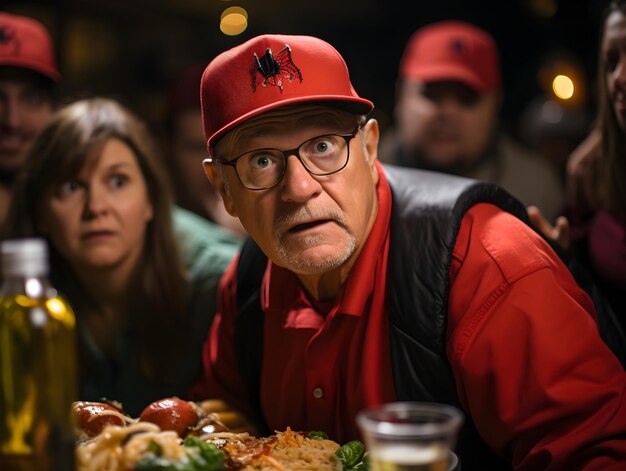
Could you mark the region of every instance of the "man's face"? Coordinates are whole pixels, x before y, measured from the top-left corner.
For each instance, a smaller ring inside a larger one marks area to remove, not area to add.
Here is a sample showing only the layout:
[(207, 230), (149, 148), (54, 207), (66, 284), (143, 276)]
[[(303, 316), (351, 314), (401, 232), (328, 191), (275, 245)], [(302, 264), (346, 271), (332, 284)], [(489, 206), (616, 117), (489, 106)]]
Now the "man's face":
[(395, 111), (395, 116), (402, 142), (409, 154), (419, 153), (432, 166), (443, 170), (470, 165), (481, 157), (488, 149), (493, 137), (499, 105), (499, 98), (496, 92), (478, 93), (466, 85), (459, 82), (441, 82), (423, 83), (406, 80), (399, 87), (399, 94)]
[(204, 174), (201, 170), (201, 162), (207, 157), (206, 142), (203, 133), (201, 117), (201, 110), (184, 110), (175, 117), (173, 124), (172, 145), (171, 165), (179, 204), (199, 214), (206, 214), (212, 198), (219, 198), (218, 194), (208, 182)]
[[(270, 189), (255, 191), (245, 188), (238, 179), (234, 168), (216, 163), (205, 165), (206, 173), (222, 194), (227, 209), (231, 214), (239, 217), (244, 227), (273, 262), (301, 275), (320, 275), (351, 266), (367, 237), (375, 219), (377, 210), (376, 186), (378, 179), (375, 162), (377, 156), (378, 130), (376, 122), (372, 120), (349, 143), (349, 161), (344, 169), (331, 175), (315, 176), (310, 174), (293, 154), (288, 157), (284, 177), (277, 185)], [(330, 134), (347, 134), (356, 129), (358, 122), (356, 116), (328, 107), (299, 106), (267, 113), (240, 126), (226, 135), (217, 143), (216, 158), (231, 160), (244, 153), (262, 148), (292, 149), (315, 137)], [(323, 142), (320, 149), (327, 149)]]
[(25, 161), (29, 149), (34, 139), (46, 124), (53, 110), (52, 101), (50, 91), (42, 85), (42, 78), (31, 72), (14, 68), (8, 68), (0, 67), (0, 175), (10, 179), (18, 172)]

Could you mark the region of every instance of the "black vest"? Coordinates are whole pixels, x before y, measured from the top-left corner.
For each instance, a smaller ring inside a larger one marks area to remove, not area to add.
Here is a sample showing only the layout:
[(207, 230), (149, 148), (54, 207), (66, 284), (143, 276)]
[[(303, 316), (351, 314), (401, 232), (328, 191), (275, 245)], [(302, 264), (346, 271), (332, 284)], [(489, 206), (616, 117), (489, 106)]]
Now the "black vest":
[[(484, 202), (494, 204), (529, 224), (525, 207), (509, 194), (497, 186), (468, 179), (437, 173), (390, 166), (384, 167), (392, 192), (391, 236), (388, 266), (387, 303), (390, 324), (391, 354), (395, 389), (398, 401), (421, 401), (447, 403), (459, 407), (455, 384), (445, 351), (450, 267), (452, 253), (463, 216), (473, 205)], [(259, 287), (267, 260), (253, 241), (249, 238), (242, 250), (237, 271), (237, 300), (236, 341), (239, 366), (249, 394), (250, 403), (256, 406), (258, 423), (264, 423), (259, 401), (260, 380), (262, 359), (262, 331), (263, 321), (259, 298)], [(483, 469), (511, 469), (510, 465), (494, 453), (479, 436), (470, 417), (466, 417), (466, 422), (459, 435), (457, 449), (464, 470)], [(624, 348), (624, 337), (614, 330), (617, 321), (609, 319), (610, 331), (615, 332), (616, 338), (609, 343), (614, 350)]]

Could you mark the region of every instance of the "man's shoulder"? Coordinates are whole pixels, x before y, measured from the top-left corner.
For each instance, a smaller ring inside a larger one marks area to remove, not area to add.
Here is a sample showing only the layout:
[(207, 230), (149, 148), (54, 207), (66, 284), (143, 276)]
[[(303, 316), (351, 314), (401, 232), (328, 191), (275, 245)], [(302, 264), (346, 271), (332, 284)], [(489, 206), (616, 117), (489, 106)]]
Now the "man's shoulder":
[(507, 283), (513, 283), (518, 279), (540, 269), (549, 267), (557, 263), (558, 257), (544, 240), (532, 228), (515, 216), (491, 204), (481, 203), (469, 209), (463, 218), (452, 256), (464, 263), (472, 263), (480, 265), (495, 265)]

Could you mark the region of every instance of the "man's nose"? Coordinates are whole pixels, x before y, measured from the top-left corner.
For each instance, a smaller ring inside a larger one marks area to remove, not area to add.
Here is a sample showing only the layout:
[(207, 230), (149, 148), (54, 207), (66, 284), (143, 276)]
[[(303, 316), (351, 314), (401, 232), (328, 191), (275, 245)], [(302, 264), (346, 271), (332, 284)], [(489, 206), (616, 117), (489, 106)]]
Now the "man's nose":
[(286, 165), (285, 173), (283, 177), (282, 188), (282, 197), (285, 201), (298, 202), (304, 202), (320, 193), (322, 189), (320, 183), (308, 171), (300, 159), (294, 153), (286, 157), (285, 165)]
[(438, 103), (438, 107), (441, 113), (448, 115), (457, 113), (461, 106), (459, 100), (452, 96), (445, 96), (440, 99)]
[(11, 128), (18, 128), (21, 120), (21, 114), (19, 105), (16, 101), (9, 98), (4, 99), (0, 100), (0, 122), (3, 126)]

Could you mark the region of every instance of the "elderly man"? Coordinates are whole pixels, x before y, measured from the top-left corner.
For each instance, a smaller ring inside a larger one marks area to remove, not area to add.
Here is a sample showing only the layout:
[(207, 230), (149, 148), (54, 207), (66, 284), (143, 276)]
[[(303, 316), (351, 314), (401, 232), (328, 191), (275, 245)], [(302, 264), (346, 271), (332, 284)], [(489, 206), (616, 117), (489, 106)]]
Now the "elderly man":
[(53, 93), (60, 76), (57, 68), (51, 39), (43, 25), (37, 21), (26, 17), (0, 12), (0, 222), (4, 219), (11, 197), (13, 181), (25, 161), (31, 143), (46, 123), (53, 111)]
[(416, 31), (408, 42), (400, 63), (394, 112), (395, 128), (384, 136), (381, 146), (380, 157), (383, 161), (416, 168), (432, 169), (498, 184), (526, 204), (538, 206), (552, 223), (563, 210), (564, 200), (562, 184), (560, 178), (547, 162), (525, 150), (503, 132), (499, 121), (502, 93), (498, 52), (494, 39), (485, 31), (470, 24), (456, 21), (444, 21), (428, 25)]
[(465, 469), (512, 465), (519, 469), (617, 468), (626, 457), (626, 372), (599, 336), (593, 305), (549, 246), (520, 219), (525, 208), (496, 186), (437, 173), (381, 166), (377, 160), (378, 124), (366, 117), (374, 105), (353, 90), (344, 60), (331, 45), (314, 37), (267, 35), (255, 38), (218, 56), (206, 68), (200, 87), (204, 129), (210, 156), (205, 162), (206, 174), (223, 196), (226, 209), (240, 219), (252, 238), (221, 279), (218, 312), (204, 351), (205, 376), (193, 392), (196, 397), (221, 397), (271, 429), (323, 430), (340, 442), (360, 436), (353, 418), (365, 406), (399, 400), (434, 401), (459, 405), (466, 413), (467, 423), (460, 435), (457, 450)]

